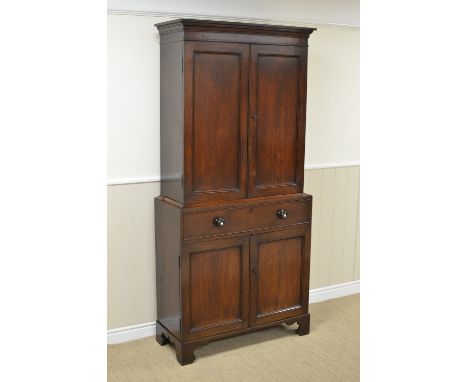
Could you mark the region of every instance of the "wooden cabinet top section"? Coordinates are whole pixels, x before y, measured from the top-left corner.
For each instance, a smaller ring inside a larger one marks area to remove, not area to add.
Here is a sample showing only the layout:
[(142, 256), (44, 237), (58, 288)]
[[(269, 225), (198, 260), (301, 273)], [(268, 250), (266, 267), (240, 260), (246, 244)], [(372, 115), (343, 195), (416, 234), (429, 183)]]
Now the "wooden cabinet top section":
[(155, 25), (159, 31), (161, 43), (165, 43), (177, 41), (216, 41), (259, 44), (308, 46), (307, 41), (310, 34), (317, 29), (312, 28), (289, 26), (282, 26), (263, 24), (240, 23), (219, 21), (188, 19), (179, 19), (161, 23)]

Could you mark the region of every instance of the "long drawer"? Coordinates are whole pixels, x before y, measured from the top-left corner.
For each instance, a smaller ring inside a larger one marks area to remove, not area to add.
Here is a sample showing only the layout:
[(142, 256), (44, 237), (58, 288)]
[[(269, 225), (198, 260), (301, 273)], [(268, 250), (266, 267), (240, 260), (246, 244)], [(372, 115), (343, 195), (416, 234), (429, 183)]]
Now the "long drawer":
[(184, 239), (189, 239), (249, 231), (290, 225), (300, 223), (310, 222), (310, 205), (311, 201), (310, 197), (306, 197), (296, 200), (273, 202), (255, 203), (247, 205), (224, 207), (225, 208), (216, 207), (206, 210), (185, 210), (183, 218), (183, 235)]

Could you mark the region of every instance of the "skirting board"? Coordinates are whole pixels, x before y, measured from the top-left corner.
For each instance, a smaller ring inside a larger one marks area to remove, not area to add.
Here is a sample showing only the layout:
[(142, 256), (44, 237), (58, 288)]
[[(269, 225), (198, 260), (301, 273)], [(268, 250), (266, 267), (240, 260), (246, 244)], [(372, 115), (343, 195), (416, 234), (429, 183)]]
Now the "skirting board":
[(360, 280), (349, 282), (348, 283), (337, 284), (320, 288), (314, 289), (309, 290), (309, 302), (310, 304), (332, 299), (346, 296), (356, 294), (360, 292)]
[[(154, 320), (153, 322), (144, 323), (140, 324), (107, 330), (107, 344), (114, 344), (126, 342), (150, 336), (155, 336), (156, 332), (156, 324)], [(360, 280), (356, 281), (328, 286), (316, 289), (309, 290), (309, 303), (317, 303), (323, 301), (355, 294), (360, 292)]]

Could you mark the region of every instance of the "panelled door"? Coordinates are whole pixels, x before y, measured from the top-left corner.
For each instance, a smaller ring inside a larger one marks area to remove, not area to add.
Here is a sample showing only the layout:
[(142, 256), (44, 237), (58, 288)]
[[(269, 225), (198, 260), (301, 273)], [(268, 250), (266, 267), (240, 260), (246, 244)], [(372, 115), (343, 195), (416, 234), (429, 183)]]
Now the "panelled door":
[(264, 45), (251, 44), (251, 57), (249, 89), (250, 96), (249, 135), (249, 180), (248, 193), (250, 197), (266, 196), (302, 192), (303, 188), (306, 92), (307, 60), (307, 47)]
[(190, 41), (185, 43), (184, 62), (185, 111), (184, 115), (185, 153), (184, 170), (185, 200), (189, 203), (218, 200), (231, 200), (245, 198), (247, 194), (247, 138), (249, 45), (245, 44)]
[(193, 339), (232, 331), (247, 327), (249, 318), (249, 236), (238, 237), (185, 244), (183, 250), (181, 262), (183, 319), (182, 328), (184, 337)]
[(252, 235), (250, 239), (251, 293), (250, 320), (251, 326), (267, 323), (306, 313), (308, 308), (308, 301), (310, 254), (310, 225), (302, 225), (301, 226), (264, 234)]

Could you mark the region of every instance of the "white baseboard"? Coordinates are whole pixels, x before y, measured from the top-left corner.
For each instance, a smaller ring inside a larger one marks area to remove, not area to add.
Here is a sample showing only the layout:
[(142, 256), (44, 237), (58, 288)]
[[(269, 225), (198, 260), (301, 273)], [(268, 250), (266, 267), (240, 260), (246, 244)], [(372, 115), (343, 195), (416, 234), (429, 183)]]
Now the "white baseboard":
[[(150, 336), (155, 336), (156, 332), (156, 321), (150, 322), (107, 330), (107, 344), (114, 344), (126, 342)], [(360, 292), (360, 280), (341, 284), (333, 285), (321, 288), (309, 290), (309, 303), (317, 303), (323, 301), (355, 294)]]
[(107, 344), (115, 344), (134, 340), (142, 338), (156, 335), (156, 322), (154, 321), (152, 322), (145, 323), (118, 328), (114, 329), (107, 330)]
[(358, 293), (360, 292), (360, 281), (358, 280), (341, 284), (337, 284), (316, 289), (309, 290), (309, 302), (310, 304), (346, 296)]
[(121, 185), (136, 184), (145, 183), (160, 182), (161, 180), (161, 176), (159, 175), (155, 175), (151, 176), (132, 177), (126, 178), (120, 178), (108, 179), (107, 184), (108, 186)]

